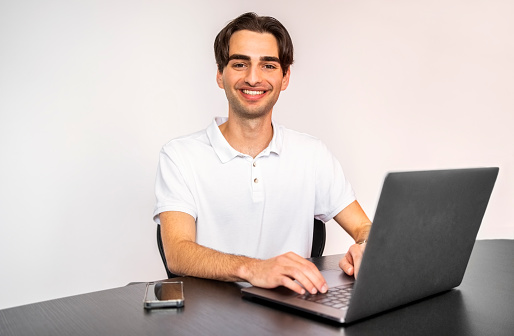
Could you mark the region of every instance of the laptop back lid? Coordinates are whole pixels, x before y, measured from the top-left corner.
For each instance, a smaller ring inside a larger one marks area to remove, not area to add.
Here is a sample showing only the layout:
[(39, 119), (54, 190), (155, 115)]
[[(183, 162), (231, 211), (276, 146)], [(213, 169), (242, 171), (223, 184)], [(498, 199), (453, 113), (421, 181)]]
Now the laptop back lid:
[(498, 168), (465, 169), (392, 173), (386, 176), (361, 266), (345, 321), (350, 322), (456, 287), (461, 283), (484, 214), (498, 173)]

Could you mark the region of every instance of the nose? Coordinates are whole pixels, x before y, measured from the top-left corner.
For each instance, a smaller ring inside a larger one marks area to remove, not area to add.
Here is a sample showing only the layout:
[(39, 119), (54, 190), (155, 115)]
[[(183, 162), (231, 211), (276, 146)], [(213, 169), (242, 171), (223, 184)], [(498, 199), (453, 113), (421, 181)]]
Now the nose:
[(262, 71), (259, 66), (251, 65), (248, 69), (246, 73), (245, 81), (248, 85), (253, 86), (255, 86), (262, 82)]

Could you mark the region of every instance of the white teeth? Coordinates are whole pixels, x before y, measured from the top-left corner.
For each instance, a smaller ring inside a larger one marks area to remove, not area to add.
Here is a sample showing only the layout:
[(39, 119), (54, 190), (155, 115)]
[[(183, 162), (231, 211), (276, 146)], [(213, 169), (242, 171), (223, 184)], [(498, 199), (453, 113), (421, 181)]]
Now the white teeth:
[(259, 95), (264, 93), (264, 91), (254, 91), (246, 90), (242, 90), (243, 93), (250, 95)]

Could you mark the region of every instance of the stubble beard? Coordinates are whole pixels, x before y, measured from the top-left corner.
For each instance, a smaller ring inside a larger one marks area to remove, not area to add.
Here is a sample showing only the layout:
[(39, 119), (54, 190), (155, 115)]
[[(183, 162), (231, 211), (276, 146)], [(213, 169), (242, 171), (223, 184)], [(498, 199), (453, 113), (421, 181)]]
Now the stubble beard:
[(258, 106), (246, 105), (232, 92), (226, 92), (227, 99), (229, 103), (229, 108), (234, 114), (243, 119), (249, 120), (261, 118), (269, 114), (272, 110), (279, 97), (269, 100), (264, 104), (259, 104)]

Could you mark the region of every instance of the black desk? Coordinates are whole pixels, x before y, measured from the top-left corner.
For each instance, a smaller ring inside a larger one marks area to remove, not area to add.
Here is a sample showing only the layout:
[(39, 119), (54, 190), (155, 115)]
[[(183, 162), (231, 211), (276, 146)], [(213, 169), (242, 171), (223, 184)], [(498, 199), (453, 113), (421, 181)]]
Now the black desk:
[[(477, 241), (463, 283), (456, 289), (437, 296), (346, 327), (314, 320), (301, 315), (281, 311), (242, 299), (237, 284), (184, 277), (186, 303), (182, 311), (166, 310), (145, 312), (143, 308), (144, 284), (137, 284), (119, 288), (0, 310), (0, 335), (156, 335), (328, 335), (332, 334), (361, 335), (514, 335), (514, 241), (496, 240), (492, 241)], [(340, 256), (327, 256), (314, 260), (320, 269), (336, 269)]]

